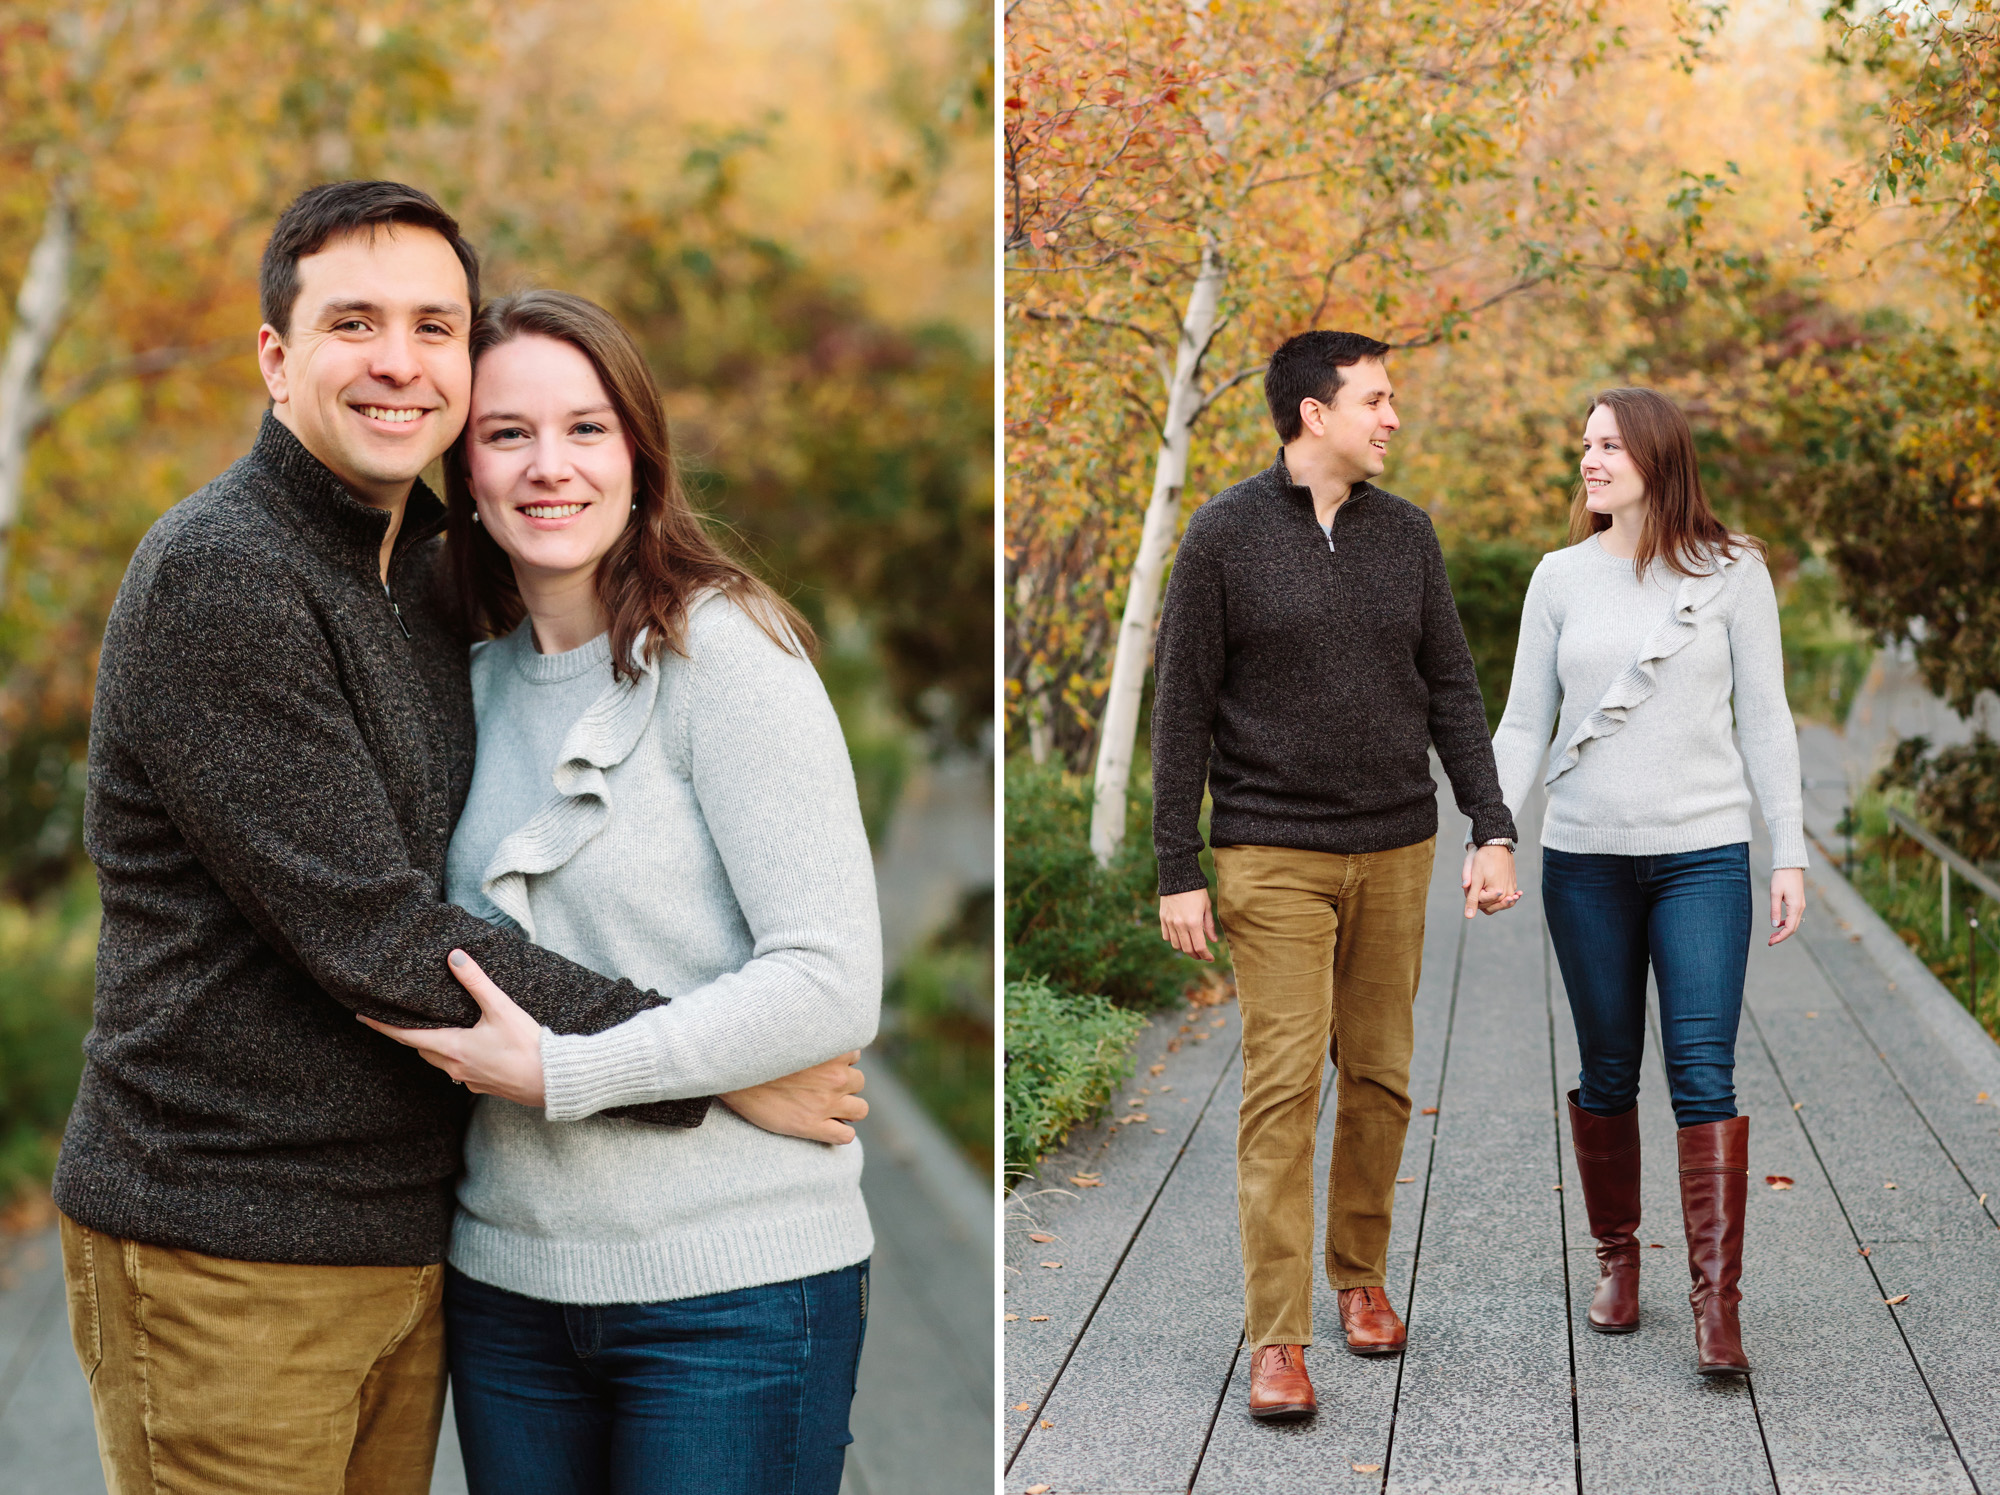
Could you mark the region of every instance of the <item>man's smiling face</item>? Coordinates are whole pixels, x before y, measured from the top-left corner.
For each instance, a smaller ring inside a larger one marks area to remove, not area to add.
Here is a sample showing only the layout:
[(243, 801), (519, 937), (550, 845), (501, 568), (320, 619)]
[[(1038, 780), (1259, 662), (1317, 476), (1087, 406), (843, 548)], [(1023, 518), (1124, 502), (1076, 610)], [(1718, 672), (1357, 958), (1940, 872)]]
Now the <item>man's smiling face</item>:
[(299, 293), (284, 338), (267, 324), (259, 332), (259, 360), (279, 420), (360, 499), (381, 506), (400, 502), (417, 476), (452, 443), (465, 423), (471, 379), (468, 338), (472, 314), (465, 271), (445, 237), (427, 228), (390, 224), (373, 231), (339, 236), (297, 262)]

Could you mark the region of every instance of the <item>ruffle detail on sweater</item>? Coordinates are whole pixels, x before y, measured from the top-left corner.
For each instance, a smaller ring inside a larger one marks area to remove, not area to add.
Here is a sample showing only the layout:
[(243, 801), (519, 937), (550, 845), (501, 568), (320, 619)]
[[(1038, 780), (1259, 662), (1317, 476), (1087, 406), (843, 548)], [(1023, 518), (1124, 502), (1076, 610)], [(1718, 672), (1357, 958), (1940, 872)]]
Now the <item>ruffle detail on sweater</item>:
[[(661, 684), (658, 669), (650, 662), (635, 681), (614, 681), (571, 726), (563, 739), (551, 779), (556, 793), (523, 824), (500, 842), (483, 874), (481, 888), (486, 897), (533, 941), (537, 934), (528, 895), (528, 878), (560, 869), (607, 826), (612, 810), (606, 773), (629, 756), (647, 730)], [(635, 651), (644, 659), (642, 637)]]
[(1643, 642), (1632, 663), (1615, 677), (1594, 710), (1578, 727), (1560, 753), (1553, 756), (1544, 783), (1550, 785), (1577, 764), (1585, 742), (1617, 734), (1633, 710), (1658, 690), (1658, 666), (1690, 644), (1698, 631), (1697, 612), (1721, 593), (1726, 583), (1725, 570), (1736, 561), (1734, 556), (1718, 553), (1710, 557), (1713, 569), (1703, 574), (1681, 578), (1669, 613)]

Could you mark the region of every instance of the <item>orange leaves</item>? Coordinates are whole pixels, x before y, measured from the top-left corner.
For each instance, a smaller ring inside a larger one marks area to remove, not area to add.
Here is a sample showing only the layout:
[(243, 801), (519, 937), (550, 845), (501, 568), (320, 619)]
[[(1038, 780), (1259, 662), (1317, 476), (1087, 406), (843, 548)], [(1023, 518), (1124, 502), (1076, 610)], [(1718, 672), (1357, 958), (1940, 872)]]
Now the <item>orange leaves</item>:
[(1788, 1176), (1778, 1175), (1766, 1175), (1765, 1182), (1774, 1191), (1784, 1191), (1791, 1190), (1794, 1186), (1794, 1180)]

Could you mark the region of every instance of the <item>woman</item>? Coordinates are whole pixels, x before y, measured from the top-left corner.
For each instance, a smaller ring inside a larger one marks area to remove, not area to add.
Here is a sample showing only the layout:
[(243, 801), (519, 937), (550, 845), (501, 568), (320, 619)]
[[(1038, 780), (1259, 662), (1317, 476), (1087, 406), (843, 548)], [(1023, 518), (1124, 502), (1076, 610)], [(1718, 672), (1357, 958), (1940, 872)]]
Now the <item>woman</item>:
[(709, 541), (677, 481), (658, 392), (632, 339), (605, 311), (575, 296), (536, 290), (489, 305), (471, 334), (475, 373), (468, 427), (446, 461), (450, 534), (469, 616), (492, 640), (473, 648), (479, 744), (473, 787), (447, 857), (451, 898), (585, 965), (662, 993), (668, 1004), (592, 1037), (543, 1033), (458, 951), (452, 964), (485, 1013), (475, 1029), (386, 1031), (483, 1094), (469, 1130), (445, 1295), (454, 1404), (473, 1491), (836, 1492), (862, 1334), (872, 1236), (859, 1188), (860, 1148), (841, 1145), (858, 1101), (779, 1136), (718, 1105), (694, 1130), (662, 1129), (606, 1114), (632, 1103), (715, 1094), (768, 1121), (786, 1086), (730, 1095), (867, 1043), (877, 1023), (881, 957), (871, 862), (839, 725), (806, 653), (804, 621)]
[(1636, 1330), (1640, 1219), (1638, 1097), (1649, 964), (1658, 986), (1660, 1032), (1674, 1111), (1700, 1373), (1717, 1376), (1748, 1371), (1737, 1324), (1749, 1124), (1734, 1105), (1733, 1063), (1750, 933), (1749, 769), (1773, 844), (1770, 946), (1790, 937), (1802, 918), (1805, 853), (1797, 741), (1784, 692), (1777, 606), (1759, 542), (1726, 531), (1702, 492), (1691, 433), (1679, 409), (1653, 390), (1626, 387), (1597, 395), (1588, 416), (1569, 548), (1543, 557), (1527, 592), (1510, 696), (1494, 745), (1504, 796), (1517, 817), (1545, 748), (1550, 752), (1542, 841), (1545, 913), (1575, 1022), (1583, 1070), (1569, 1097), (1573, 1145), (1601, 1268), (1588, 1323), (1603, 1334)]

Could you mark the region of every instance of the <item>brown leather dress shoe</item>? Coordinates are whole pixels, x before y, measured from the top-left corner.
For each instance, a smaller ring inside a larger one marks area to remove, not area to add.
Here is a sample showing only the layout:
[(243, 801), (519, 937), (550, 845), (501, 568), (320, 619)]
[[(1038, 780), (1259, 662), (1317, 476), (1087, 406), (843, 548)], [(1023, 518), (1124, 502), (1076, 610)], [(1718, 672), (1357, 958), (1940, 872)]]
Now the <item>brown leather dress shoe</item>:
[(1377, 1285), (1339, 1290), (1337, 1297), (1348, 1350), (1357, 1355), (1388, 1355), (1398, 1353), (1405, 1347), (1406, 1328), (1389, 1303), (1384, 1289)]
[(1302, 1345), (1276, 1344), (1260, 1347), (1253, 1355), (1249, 1408), (1252, 1418), (1267, 1422), (1290, 1422), (1312, 1417), (1316, 1410), (1316, 1397), (1304, 1365)]

